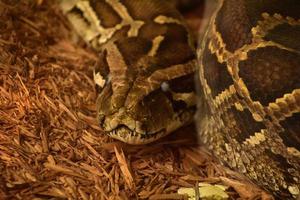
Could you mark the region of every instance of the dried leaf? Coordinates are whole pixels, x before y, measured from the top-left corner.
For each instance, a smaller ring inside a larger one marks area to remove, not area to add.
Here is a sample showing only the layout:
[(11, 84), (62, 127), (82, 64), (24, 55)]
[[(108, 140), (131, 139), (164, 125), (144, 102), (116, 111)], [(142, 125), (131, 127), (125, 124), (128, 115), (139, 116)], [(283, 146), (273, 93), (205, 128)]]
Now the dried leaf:
[(256, 186), (250, 183), (244, 183), (240, 181), (233, 180), (225, 177), (220, 177), (224, 184), (234, 188), (238, 193), (242, 199), (255, 199), (260, 196), (262, 200), (271, 200), (274, 198), (269, 195)]
[[(229, 198), (229, 196), (225, 191), (228, 187), (220, 185), (213, 185), (206, 183), (200, 183), (198, 188), (199, 190), (200, 198), (204, 200), (225, 200)], [(196, 193), (195, 188), (179, 188), (178, 193), (181, 194), (186, 194), (188, 195), (190, 200), (196, 199)]]

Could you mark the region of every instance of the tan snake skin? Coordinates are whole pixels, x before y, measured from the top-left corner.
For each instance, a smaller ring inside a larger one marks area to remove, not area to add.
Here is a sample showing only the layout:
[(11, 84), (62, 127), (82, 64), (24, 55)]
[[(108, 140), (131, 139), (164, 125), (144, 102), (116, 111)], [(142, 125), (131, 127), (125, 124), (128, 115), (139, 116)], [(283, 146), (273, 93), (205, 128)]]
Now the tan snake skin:
[[(299, 194), (300, 184), (300, 38), (300, 5), (298, 0), (226, 0), (220, 2), (217, 12), (213, 16), (201, 46), (197, 51), (199, 61), (196, 84), (198, 88), (198, 109), (196, 120), (201, 140), (226, 165), (244, 174), (261, 186), (270, 191), (280, 199), (293, 199)], [(133, 144), (142, 144), (151, 142), (168, 134), (178, 128), (192, 122), (196, 106), (196, 98), (194, 84), (194, 73), (197, 67), (196, 55), (192, 39), (181, 16), (172, 0), (65, 0), (61, 2), (61, 7), (79, 35), (93, 48), (99, 53), (99, 62), (95, 69), (94, 78), (98, 88), (97, 115), (100, 127), (112, 137)]]

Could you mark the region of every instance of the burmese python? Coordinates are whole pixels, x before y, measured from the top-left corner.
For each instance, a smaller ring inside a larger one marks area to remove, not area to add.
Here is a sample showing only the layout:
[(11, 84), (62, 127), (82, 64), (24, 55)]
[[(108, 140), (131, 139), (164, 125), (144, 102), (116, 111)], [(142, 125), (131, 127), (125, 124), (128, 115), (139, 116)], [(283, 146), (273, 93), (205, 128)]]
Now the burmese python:
[[(95, 69), (94, 77), (99, 93), (97, 101), (97, 117), (101, 128), (114, 138), (133, 144), (142, 144), (152, 142), (182, 126), (192, 122), (198, 98), (196, 121), (202, 142), (228, 166), (246, 175), (257, 183), (281, 198), (293, 198), (299, 194), (300, 184), (300, 38), (300, 0), (228, 0), (220, 1), (218, 8), (212, 17), (203, 40), (196, 52), (193, 40), (188, 31), (183, 18), (170, 0), (64, 0), (60, 5), (77, 31), (87, 43), (99, 53), (99, 63)], [(196, 83), (199, 97), (195, 95), (194, 81), (195, 70), (197, 77)]]

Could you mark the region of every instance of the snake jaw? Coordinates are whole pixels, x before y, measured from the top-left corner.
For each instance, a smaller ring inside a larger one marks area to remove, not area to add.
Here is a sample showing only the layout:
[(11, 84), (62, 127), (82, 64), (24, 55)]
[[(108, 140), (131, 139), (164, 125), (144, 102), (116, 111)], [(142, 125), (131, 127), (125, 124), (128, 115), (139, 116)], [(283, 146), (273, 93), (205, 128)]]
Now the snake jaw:
[(154, 133), (149, 133), (151, 134), (144, 132), (145, 133), (141, 133), (131, 129), (124, 125), (119, 125), (118, 127), (106, 133), (113, 138), (124, 142), (129, 144), (136, 145), (145, 144), (150, 143), (168, 134), (165, 129), (163, 129)]
[[(101, 127), (105, 132), (108, 135), (113, 138), (124, 142), (129, 144), (136, 145), (147, 144), (157, 140), (165, 136), (184, 125), (190, 124), (193, 120), (195, 109), (191, 107), (191, 108), (181, 112), (175, 113), (170, 119), (165, 121), (163, 125), (149, 131), (150, 129), (145, 122), (139, 121), (133, 120), (135, 119), (130, 118), (128, 113), (122, 113), (125, 114), (121, 116), (116, 113), (115, 112), (114, 117), (110, 116), (99, 115), (102, 117), (98, 117), (100, 121)], [(145, 121), (149, 123), (149, 119)]]
[[(115, 114), (111, 116), (106, 116), (102, 114), (98, 116), (99, 126), (100, 124), (101, 129), (105, 131), (106, 134), (115, 139), (117, 139), (129, 144), (146, 144), (154, 141), (168, 134), (165, 128), (163, 128), (159, 130), (150, 132), (146, 130), (145, 126), (141, 121), (137, 121), (130, 118), (128, 114), (121, 111), (122, 114), (120, 116), (120, 112)], [(119, 120), (122, 119), (124, 120)]]

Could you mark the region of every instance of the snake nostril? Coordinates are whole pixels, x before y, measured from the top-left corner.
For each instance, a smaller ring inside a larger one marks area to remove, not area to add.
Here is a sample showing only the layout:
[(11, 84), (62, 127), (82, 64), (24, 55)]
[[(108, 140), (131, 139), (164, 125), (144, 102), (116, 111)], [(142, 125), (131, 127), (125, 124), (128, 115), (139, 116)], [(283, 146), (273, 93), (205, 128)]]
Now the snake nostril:
[(99, 115), (98, 120), (100, 128), (104, 129), (102, 128), (104, 128), (105, 116), (103, 115)]

